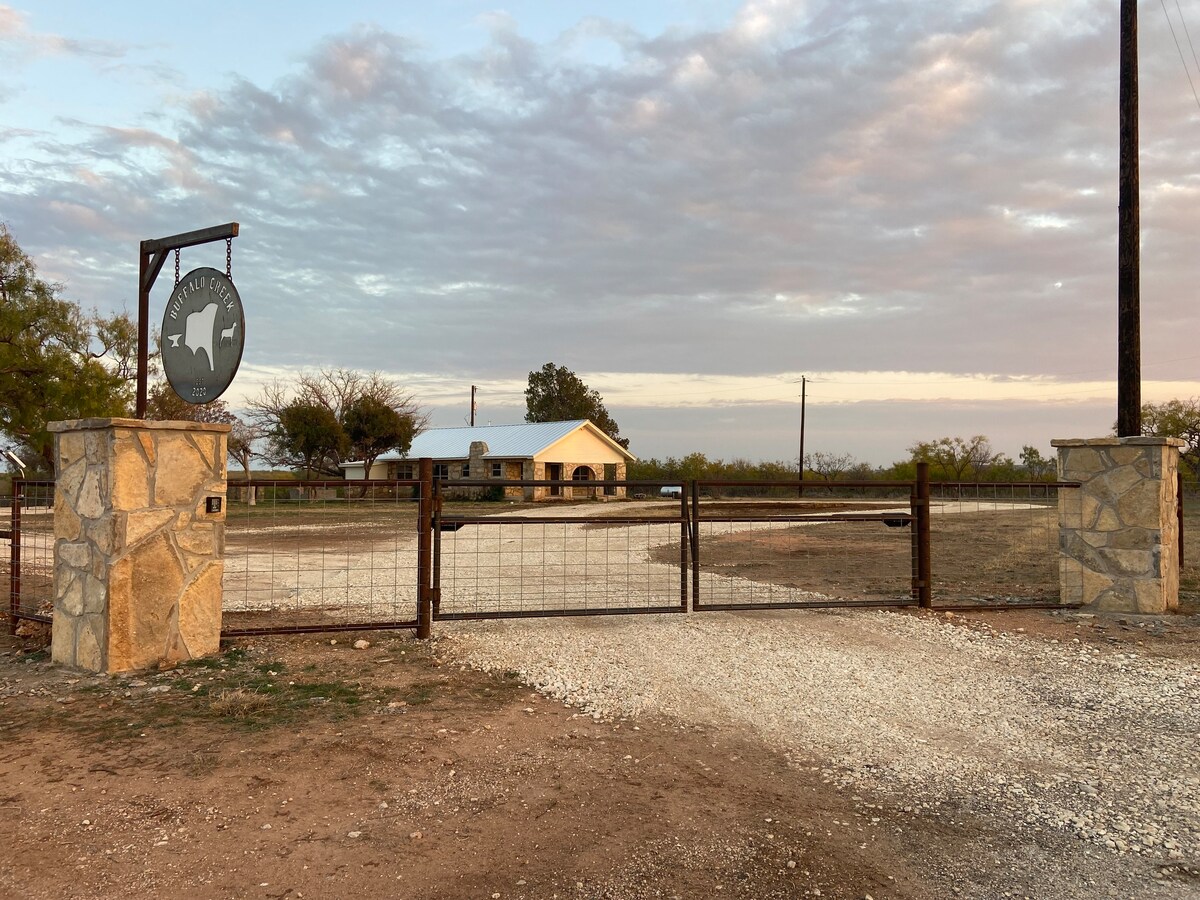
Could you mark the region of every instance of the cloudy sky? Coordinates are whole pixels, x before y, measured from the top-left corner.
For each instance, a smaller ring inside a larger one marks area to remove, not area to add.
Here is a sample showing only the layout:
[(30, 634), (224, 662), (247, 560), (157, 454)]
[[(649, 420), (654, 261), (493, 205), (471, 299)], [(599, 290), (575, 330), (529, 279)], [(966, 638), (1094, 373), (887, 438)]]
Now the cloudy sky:
[[(806, 451), (846, 452), (881, 465), (918, 439), (982, 433), (1014, 457), (1027, 442), (1048, 455), (1050, 438), (1105, 435), (1115, 421), (1118, 0), (1011, 0), (1004, 2), (717, 0), (450, 2), (224, 2), (185, 6), (28, 0), (0, 7), (0, 217), (48, 276), (85, 307), (135, 310), (138, 241), (236, 220), (233, 271), (247, 314), (245, 361), (227, 397), (235, 406), (268, 379), (319, 364), (383, 370), (404, 382), (442, 426), (466, 422), (471, 384), (479, 385), (479, 422), (520, 422), (527, 374), (549, 360), (570, 368), (601, 393), (636, 454), (795, 460), (800, 422), (800, 377), (808, 377)], [(1143, 399), (1200, 394), (1197, 304), (1200, 131), (1200, 72), (1187, 31), (1200, 39), (1200, 1), (1141, 3)], [(183, 269), (224, 264), (224, 245), (183, 251)], [(151, 299), (157, 325), (170, 286), (165, 275)]]

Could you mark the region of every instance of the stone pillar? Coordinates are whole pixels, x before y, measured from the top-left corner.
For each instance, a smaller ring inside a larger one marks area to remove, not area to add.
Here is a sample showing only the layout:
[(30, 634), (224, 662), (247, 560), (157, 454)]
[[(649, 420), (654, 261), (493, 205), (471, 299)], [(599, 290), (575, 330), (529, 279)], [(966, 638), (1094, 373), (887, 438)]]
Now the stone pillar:
[(1162, 613), (1178, 607), (1179, 575), (1177, 504), (1177, 475), (1181, 439), (1156, 437), (1054, 440), (1050, 443), (1058, 449), (1058, 479), (1081, 483), (1081, 488), (1059, 490), (1060, 580), (1062, 601), (1106, 611), (1149, 614)]
[(55, 663), (91, 671), (111, 673), (148, 668), (214, 653), (219, 648), (225, 512), (227, 425), (106, 418), (50, 423), (55, 439), (56, 473), (54, 596), (52, 654)]

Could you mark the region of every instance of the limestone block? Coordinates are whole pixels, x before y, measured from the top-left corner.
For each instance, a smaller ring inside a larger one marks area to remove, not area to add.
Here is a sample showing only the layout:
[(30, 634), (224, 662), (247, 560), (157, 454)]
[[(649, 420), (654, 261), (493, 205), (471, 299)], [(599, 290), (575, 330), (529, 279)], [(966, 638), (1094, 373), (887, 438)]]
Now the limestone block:
[(1155, 573), (1154, 555), (1151, 551), (1141, 550), (1125, 550), (1106, 548), (1099, 551), (1100, 555), (1107, 561), (1109, 573), (1120, 575), (1144, 577)]
[(114, 455), (111, 472), (112, 494), (111, 504), (115, 509), (126, 510), (142, 509), (150, 505), (149, 468), (135, 441), (126, 437), (119, 437), (114, 443)]
[(177, 506), (191, 503), (199, 490), (209, 476), (210, 470), (202, 456), (192, 444), (178, 435), (160, 435), (158, 450), (158, 460), (154, 482), (154, 503), (159, 506)]
[(215, 652), (219, 649), (221, 617), (223, 562), (210, 562), (197, 574), (180, 599), (178, 623), (179, 635), (186, 649), (187, 658), (195, 658)]
[(1097, 531), (1110, 532), (1121, 528), (1122, 522), (1116, 509), (1108, 505), (1104, 505), (1100, 509), (1096, 519), (1092, 527)]
[(1122, 494), (1117, 506), (1122, 524), (1128, 527), (1158, 528), (1160, 524), (1159, 485), (1153, 481), (1143, 481)]
[(1062, 552), (1073, 559), (1077, 560), (1086, 568), (1096, 572), (1104, 572), (1108, 570), (1107, 562), (1098, 550), (1089, 545), (1079, 534), (1069, 534), (1062, 536)]
[(53, 662), (58, 665), (72, 667), (76, 666), (76, 655), (75, 651), (77, 619), (56, 613), (53, 618), (51, 637), (51, 657)]
[(1105, 481), (1115, 496), (1121, 496), (1137, 484), (1143, 481), (1144, 477), (1138, 473), (1133, 466), (1121, 466), (1108, 473), (1105, 477)]
[(80, 577), (83, 587), (83, 610), (85, 614), (95, 614), (104, 612), (107, 605), (107, 585), (105, 581), (89, 573)]
[(104, 465), (108, 457), (108, 432), (89, 430), (84, 432), (85, 457), (90, 467)]
[(134, 548), (112, 566), (110, 579), (109, 602), (110, 631), (108, 638), (108, 671), (122, 671), (147, 667), (158, 662), (169, 645), (174, 625), (173, 618), (184, 580), (179, 561), (166, 534), (160, 532)]
[(1137, 528), (1126, 528), (1113, 531), (1104, 535), (1106, 546), (1117, 549), (1138, 550), (1150, 550), (1160, 544), (1160, 536), (1157, 530)]
[(75, 617), (82, 615), (84, 608), (84, 587), (81, 579), (73, 574), (66, 581), (57, 588), (55, 607), (68, 616)]
[(1131, 581), (1116, 583), (1109, 589), (1101, 593), (1090, 605), (1097, 610), (1108, 612), (1125, 612), (1135, 609), (1136, 597)]
[(90, 546), (87, 542), (73, 541), (63, 541), (56, 544), (57, 560), (66, 566), (80, 569), (87, 568), (90, 562)]
[(1081, 593), (1081, 600), (1084, 605), (1093, 603), (1113, 587), (1115, 581), (1112, 577), (1098, 573), (1085, 567), (1081, 569), (1082, 578)]
[(1066, 604), (1082, 603), (1083, 587), (1082, 567), (1076, 560), (1063, 556), (1059, 560), (1060, 602)]
[(1073, 447), (1065, 450), (1063, 457), (1063, 480), (1070, 481), (1086, 481), (1096, 474), (1104, 471), (1108, 466), (1100, 450), (1089, 447)]
[(85, 442), (83, 433), (77, 431), (61, 433), (57, 437), (57, 450), (59, 462), (59, 473), (58, 477), (60, 481), (67, 470), (73, 467), (85, 459)]
[(84, 476), (75, 505), (76, 510), (80, 517), (86, 519), (94, 519), (102, 515), (105, 509), (103, 490), (105, 486), (102, 471), (98, 468), (89, 468)]
[(177, 531), (175, 535), (177, 545), (187, 553), (205, 556), (211, 556), (215, 553), (214, 526), (210, 524), (196, 523), (187, 528)]
[(154, 466), (156, 459), (153, 437), (149, 432), (143, 431), (137, 431), (137, 439), (148, 464)]
[(56, 490), (54, 513), (54, 526), (56, 540), (75, 541), (81, 536), (81, 520), (75, 512), (72, 505), (68, 503), (64, 492)]
[[(69, 506), (76, 507), (79, 500), (79, 490), (87, 471), (86, 463), (82, 459), (68, 466), (64, 464), (58, 471), (56, 478), (56, 496), (64, 499)], [(67, 437), (78, 437), (78, 435), (61, 435), (60, 440)]]
[(102, 616), (90, 615), (80, 620), (76, 641), (76, 666), (85, 670), (98, 672), (105, 670), (104, 648), (104, 620)]
[(1083, 492), (1078, 489), (1060, 489), (1059, 494), (1059, 527), (1076, 528), (1081, 527), (1083, 512)]
[(1138, 446), (1120, 446), (1109, 449), (1108, 453), (1114, 464), (1121, 467), (1132, 466), (1138, 462), (1146, 458), (1146, 453), (1145, 448)]
[(1102, 509), (1102, 504), (1089, 492), (1081, 491), (1080, 505), (1081, 511), (1081, 528), (1088, 529), (1095, 528)]
[(1168, 609), (1167, 595), (1162, 582), (1151, 580), (1142, 580), (1134, 584), (1136, 611), (1143, 614), (1158, 614), (1165, 613)]
[(123, 546), (130, 547), (137, 544), (149, 535), (169, 524), (176, 514), (170, 509), (150, 508), (128, 513), (124, 517), (124, 523)]
[(117, 550), (120, 545), (116, 527), (116, 518), (111, 515), (106, 515), (101, 518), (82, 522), (82, 531), (84, 536), (91, 541), (98, 552), (106, 556), (112, 556)]

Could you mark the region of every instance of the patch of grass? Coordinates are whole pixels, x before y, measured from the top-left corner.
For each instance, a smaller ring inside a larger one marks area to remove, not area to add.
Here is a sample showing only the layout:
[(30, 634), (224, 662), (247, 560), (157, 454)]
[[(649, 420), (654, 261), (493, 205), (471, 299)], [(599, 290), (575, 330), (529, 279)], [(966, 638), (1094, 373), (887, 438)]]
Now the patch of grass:
[(272, 706), (272, 698), (260, 692), (242, 687), (221, 690), (212, 700), (209, 706), (210, 711), (219, 718), (245, 719), (261, 713)]
[(401, 696), (401, 698), (409, 707), (431, 703), (434, 698), (436, 689), (440, 683), (436, 681), (423, 681), (412, 684)]

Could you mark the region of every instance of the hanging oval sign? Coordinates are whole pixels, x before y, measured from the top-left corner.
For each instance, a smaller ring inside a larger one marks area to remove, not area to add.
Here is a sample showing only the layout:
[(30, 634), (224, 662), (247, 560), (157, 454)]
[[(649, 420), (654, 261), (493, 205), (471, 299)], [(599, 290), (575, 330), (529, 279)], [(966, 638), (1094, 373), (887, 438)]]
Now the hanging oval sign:
[(163, 368), (169, 383), (177, 395), (188, 403), (201, 404), (218, 399), (230, 385), (239, 367), (244, 347), (244, 313), (239, 294), (229, 277), (214, 268), (202, 267), (187, 273), (173, 290), (164, 315), (160, 340)]

